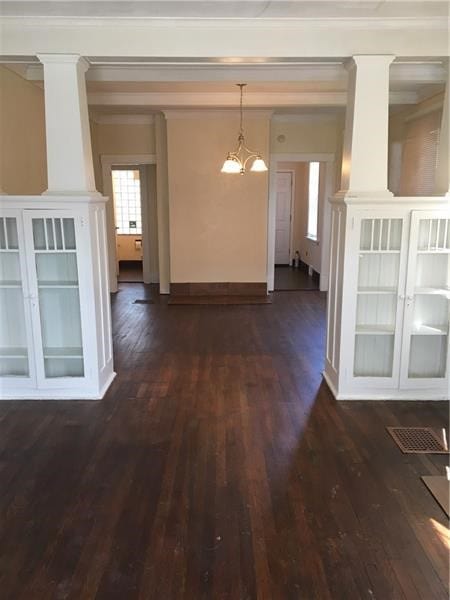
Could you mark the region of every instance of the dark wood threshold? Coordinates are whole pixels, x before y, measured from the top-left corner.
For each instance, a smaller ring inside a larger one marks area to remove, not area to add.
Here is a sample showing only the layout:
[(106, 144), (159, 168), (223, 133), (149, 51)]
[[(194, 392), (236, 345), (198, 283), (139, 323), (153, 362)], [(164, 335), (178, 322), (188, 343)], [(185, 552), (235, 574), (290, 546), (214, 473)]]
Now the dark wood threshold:
[(168, 303), (170, 305), (249, 305), (263, 305), (272, 304), (272, 298), (270, 295), (258, 296), (219, 295), (199, 296), (195, 295), (187, 296), (176, 296), (169, 296)]
[(180, 296), (186, 297), (191, 296), (199, 296), (203, 297), (212, 296), (218, 296), (222, 297), (227, 296), (253, 297), (260, 296), (267, 297), (267, 282), (193, 282), (179, 283), (175, 282), (170, 284), (170, 293), (171, 297)]

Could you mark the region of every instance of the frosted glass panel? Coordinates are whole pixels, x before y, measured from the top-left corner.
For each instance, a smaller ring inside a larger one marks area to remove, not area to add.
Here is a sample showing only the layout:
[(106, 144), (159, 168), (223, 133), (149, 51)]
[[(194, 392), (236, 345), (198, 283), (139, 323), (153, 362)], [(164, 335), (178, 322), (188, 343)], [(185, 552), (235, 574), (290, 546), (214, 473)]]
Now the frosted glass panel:
[(27, 340), (25, 322), (24, 302), (18, 252), (0, 252), (0, 376), (29, 376)]
[(45, 376), (49, 378), (64, 377), (82, 377), (84, 373), (80, 303), (78, 284), (78, 271), (76, 250), (75, 223), (74, 218), (53, 218), (33, 219), (33, 233), (36, 252), (35, 256), (39, 301)]
[(357, 307), (357, 330), (366, 326), (376, 326), (383, 330), (393, 330), (395, 326), (397, 305), (397, 297), (393, 294), (358, 294)]
[(416, 275), (416, 287), (444, 288), (450, 289), (450, 269), (449, 254), (429, 253), (431, 254), (418, 254), (417, 258)]
[(449, 326), (449, 320), (450, 300), (443, 295), (434, 294), (416, 294), (414, 304), (413, 331), (420, 333), (420, 330), (426, 331), (425, 327), (435, 328), (436, 332), (447, 333)]
[[(83, 358), (79, 293), (77, 288), (50, 288), (39, 288), (39, 299), (44, 359), (53, 359), (45, 361), (47, 377), (64, 376), (80, 376), (84, 374), (82, 356)], [(57, 369), (58, 375), (56, 375), (53, 366), (56, 360), (60, 361), (60, 368)], [(78, 367), (74, 368), (74, 360)]]
[(450, 219), (422, 219), (419, 225), (418, 248), (419, 251), (423, 251), (450, 250)]
[(21, 285), (20, 261), (18, 252), (10, 252), (8, 253), (1, 253), (0, 268), (0, 283), (7, 284), (14, 284)]
[(365, 251), (399, 251), (401, 245), (402, 219), (363, 219), (361, 222), (361, 231), (360, 250)]
[(44, 219), (33, 219), (33, 236), (34, 248), (37, 250), (42, 250), (46, 249), (46, 237), (45, 230)]
[(63, 230), (65, 245), (65, 249), (76, 249), (75, 238), (74, 220), (65, 218), (62, 219), (63, 223)]
[(38, 283), (44, 285), (59, 284), (78, 285), (77, 262), (77, 258), (75, 253), (68, 253), (63, 252), (59, 253), (36, 253), (36, 263)]
[(7, 244), (8, 249), (18, 249), (18, 236), (16, 219), (11, 217), (5, 217), (6, 234)]
[(398, 284), (400, 254), (367, 253), (360, 255), (359, 266), (358, 290), (364, 290), (366, 289), (371, 290), (390, 288), (396, 291)]
[(410, 359), (408, 375), (411, 378), (440, 378), (445, 377), (446, 373), (447, 347), (447, 335), (413, 335), (411, 338)]
[(394, 342), (394, 335), (356, 335), (355, 344), (354, 377), (392, 377)]

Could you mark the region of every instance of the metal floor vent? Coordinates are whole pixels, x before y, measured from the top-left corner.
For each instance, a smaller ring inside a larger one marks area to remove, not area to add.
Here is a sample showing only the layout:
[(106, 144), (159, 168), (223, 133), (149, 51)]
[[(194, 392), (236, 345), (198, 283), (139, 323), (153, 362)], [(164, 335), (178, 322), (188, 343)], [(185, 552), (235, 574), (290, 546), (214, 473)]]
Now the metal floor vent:
[(149, 299), (137, 299), (132, 303), (137, 304), (154, 304), (153, 300)]
[(424, 454), (428, 453), (441, 454), (448, 454), (448, 449), (444, 429), (442, 439), (432, 428), (426, 427), (387, 427), (387, 430), (390, 434), (403, 453), (407, 453)]

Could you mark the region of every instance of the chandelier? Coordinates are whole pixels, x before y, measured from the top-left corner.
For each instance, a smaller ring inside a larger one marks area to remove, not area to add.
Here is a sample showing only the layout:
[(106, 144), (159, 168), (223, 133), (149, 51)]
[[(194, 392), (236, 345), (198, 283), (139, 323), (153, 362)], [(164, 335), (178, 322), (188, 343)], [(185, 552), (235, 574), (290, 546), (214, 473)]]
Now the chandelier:
[(268, 170), (266, 165), (260, 154), (251, 150), (246, 146), (245, 141), (243, 127), (243, 89), (247, 84), (242, 83), (236, 84), (240, 89), (240, 125), (238, 139), (238, 145), (236, 150), (228, 153), (227, 157), (222, 167), (221, 172), (229, 174), (233, 174), (237, 173), (244, 174), (246, 170), (247, 163), (252, 159), (254, 159), (250, 169), (253, 172), (263, 172)]

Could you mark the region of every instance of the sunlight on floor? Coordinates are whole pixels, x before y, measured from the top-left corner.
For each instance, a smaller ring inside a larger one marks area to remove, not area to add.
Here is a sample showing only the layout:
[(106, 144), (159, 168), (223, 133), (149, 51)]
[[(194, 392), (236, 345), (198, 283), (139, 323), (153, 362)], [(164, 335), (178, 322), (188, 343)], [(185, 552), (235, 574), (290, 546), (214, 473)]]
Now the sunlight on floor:
[(446, 548), (450, 550), (450, 530), (446, 527), (437, 521), (430, 517), (430, 521), (439, 538)]

